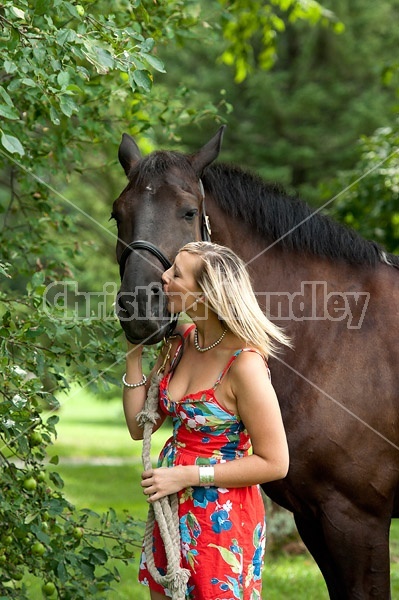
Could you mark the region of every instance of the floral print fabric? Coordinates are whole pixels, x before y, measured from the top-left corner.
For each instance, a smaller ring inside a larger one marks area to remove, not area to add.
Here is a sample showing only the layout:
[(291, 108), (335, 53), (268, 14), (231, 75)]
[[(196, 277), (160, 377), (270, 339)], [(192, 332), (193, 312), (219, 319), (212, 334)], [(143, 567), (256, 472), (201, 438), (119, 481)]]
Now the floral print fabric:
[[(182, 566), (191, 572), (186, 594), (187, 600), (261, 600), (262, 571), (265, 543), (265, 513), (259, 485), (243, 488), (189, 487), (178, 493), (181, 542)], [(166, 375), (160, 385), (160, 406), (173, 420), (173, 436), (166, 442), (159, 458), (158, 466), (169, 467), (175, 465), (205, 465), (237, 459), (247, 455), (250, 448), (250, 439), (240, 418), (226, 410), (216, 401), (214, 389), (241, 349), (232, 358), (213, 388), (189, 395), (178, 402), (173, 402), (168, 393), (168, 385), (171, 374)], [(161, 573), (166, 573), (166, 558), (158, 526), (154, 526), (154, 560)], [(147, 570), (145, 554), (143, 550), (138, 580), (170, 598), (170, 592), (155, 582)]]

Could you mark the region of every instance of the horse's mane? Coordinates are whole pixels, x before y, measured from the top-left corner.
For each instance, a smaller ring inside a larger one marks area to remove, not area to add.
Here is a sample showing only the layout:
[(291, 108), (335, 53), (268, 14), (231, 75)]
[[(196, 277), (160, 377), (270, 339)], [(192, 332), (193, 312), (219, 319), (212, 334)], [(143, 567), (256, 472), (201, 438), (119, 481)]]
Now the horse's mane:
[[(399, 256), (386, 253), (382, 247), (375, 242), (364, 239), (355, 231), (337, 222), (311, 207), (297, 196), (288, 194), (281, 185), (267, 182), (252, 172), (244, 170), (236, 166), (222, 163), (214, 163), (205, 169), (202, 178), (205, 191), (209, 193), (223, 212), (246, 223), (269, 243), (278, 242), (280, 248), (302, 252), (337, 260), (343, 260), (351, 264), (375, 266), (382, 262), (399, 268)], [(129, 180), (135, 179), (136, 183), (149, 181), (175, 166), (184, 172), (192, 173), (192, 167), (187, 155), (177, 152), (160, 150), (151, 153), (138, 162), (129, 174)]]
[(341, 259), (352, 264), (374, 266), (382, 262), (399, 267), (399, 257), (385, 252), (381, 246), (376, 243), (363, 238), (353, 230), (314, 210), (297, 196), (289, 195), (280, 185), (267, 183), (258, 176), (237, 167), (221, 163), (215, 163), (205, 169), (202, 179), (205, 191), (209, 193), (223, 212), (246, 223), (269, 242), (278, 241), (280, 247), (305, 252), (335, 260)]

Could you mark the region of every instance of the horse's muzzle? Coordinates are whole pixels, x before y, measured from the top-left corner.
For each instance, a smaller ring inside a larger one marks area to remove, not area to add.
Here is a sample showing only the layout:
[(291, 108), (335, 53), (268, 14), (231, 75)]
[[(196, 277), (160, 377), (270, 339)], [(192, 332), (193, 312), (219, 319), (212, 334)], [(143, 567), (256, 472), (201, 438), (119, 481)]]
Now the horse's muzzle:
[(133, 343), (142, 343), (146, 345), (152, 345), (157, 343), (162, 340), (171, 324), (172, 317), (167, 311), (167, 302), (160, 283), (156, 282), (149, 285), (144, 288), (136, 289), (134, 293), (120, 290), (117, 295), (115, 308), (117, 316), (128, 340)]

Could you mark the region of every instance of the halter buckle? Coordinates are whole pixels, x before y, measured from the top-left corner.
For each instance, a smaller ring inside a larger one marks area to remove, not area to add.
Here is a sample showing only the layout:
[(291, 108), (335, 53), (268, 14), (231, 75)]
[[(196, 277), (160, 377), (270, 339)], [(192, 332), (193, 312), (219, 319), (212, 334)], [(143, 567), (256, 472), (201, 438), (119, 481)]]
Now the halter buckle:
[(205, 214), (204, 217), (204, 223), (209, 236), (210, 238), (212, 233), (211, 230), (210, 220), (208, 216), (208, 215)]

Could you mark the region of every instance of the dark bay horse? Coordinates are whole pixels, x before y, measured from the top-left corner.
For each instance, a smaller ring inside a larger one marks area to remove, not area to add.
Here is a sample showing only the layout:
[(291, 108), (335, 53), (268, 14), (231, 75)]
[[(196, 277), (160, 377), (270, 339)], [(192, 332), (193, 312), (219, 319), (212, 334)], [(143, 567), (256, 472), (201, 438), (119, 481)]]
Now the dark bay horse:
[(168, 320), (160, 282), (161, 273), (183, 244), (206, 235), (206, 213), (210, 219), (213, 241), (231, 247), (247, 262), (261, 306), (292, 336), (295, 347), (270, 362), (274, 386), (279, 399), (290, 448), (290, 469), (286, 479), (262, 486), (271, 499), (293, 512), (299, 533), (318, 564), (332, 600), (386, 600), (390, 597), (389, 532), (391, 518), (398, 516), (399, 442), (399, 305), (399, 258), (383, 252), (380, 247), (315, 211), (300, 200), (238, 168), (217, 163), (224, 128), (193, 155), (161, 150), (142, 158), (134, 139), (124, 134), (118, 157), (130, 182), (113, 205), (113, 215), (118, 225), (117, 257), (121, 267), (121, 286), (118, 298), (118, 315), (128, 339), (154, 343), (162, 339)]

